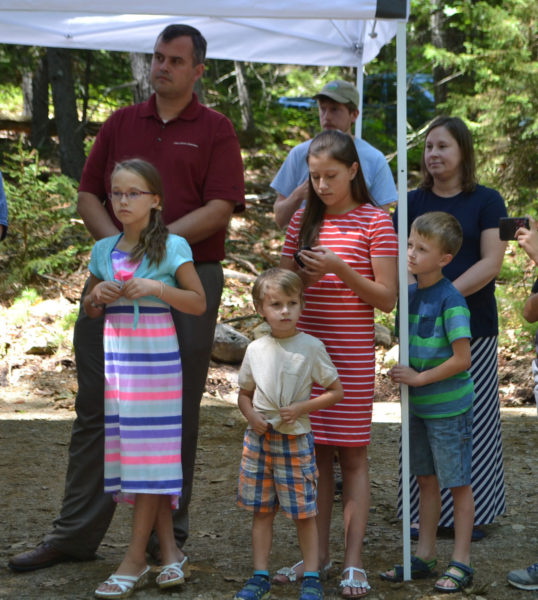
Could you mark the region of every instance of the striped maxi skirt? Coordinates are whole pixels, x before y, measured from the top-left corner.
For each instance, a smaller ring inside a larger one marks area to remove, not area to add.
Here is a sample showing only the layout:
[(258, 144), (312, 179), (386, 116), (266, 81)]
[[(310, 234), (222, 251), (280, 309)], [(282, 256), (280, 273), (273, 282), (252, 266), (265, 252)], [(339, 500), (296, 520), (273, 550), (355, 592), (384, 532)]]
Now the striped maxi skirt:
[[(471, 339), (471, 363), (470, 372), (474, 382), (475, 391), (473, 429), (472, 474), (471, 479), (475, 505), (475, 525), (485, 525), (493, 522), (495, 517), (506, 512), (499, 395), (498, 384), (497, 336)], [(449, 489), (441, 489), (442, 506), (439, 527), (454, 527), (452, 496)], [(419, 490), (415, 475), (410, 476), (410, 501), (411, 523), (418, 523)], [(400, 447), (400, 472), (398, 496), (398, 517), (402, 517), (401, 445)]]
[(105, 492), (112, 493), (116, 501), (133, 503), (136, 493), (170, 495), (171, 508), (177, 508), (182, 486), (181, 442), (182, 428), (182, 372), (177, 336), (169, 307), (142, 297), (139, 301), (139, 319), (135, 327), (133, 303), (121, 297), (106, 309), (104, 330), (105, 372)]

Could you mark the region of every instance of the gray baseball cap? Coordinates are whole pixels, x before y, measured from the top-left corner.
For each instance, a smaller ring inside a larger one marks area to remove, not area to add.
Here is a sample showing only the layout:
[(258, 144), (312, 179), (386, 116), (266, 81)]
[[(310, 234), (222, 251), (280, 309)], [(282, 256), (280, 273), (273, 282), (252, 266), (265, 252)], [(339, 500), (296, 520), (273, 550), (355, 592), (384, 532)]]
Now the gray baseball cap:
[(321, 91), (313, 97), (318, 100), (321, 97), (327, 97), (339, 103), (345, 104), (352, 103), (357, 109), (359, 106), (359, 94), (357, 88), (352, 83), (342, 80), (335, 80), (324, 85)]

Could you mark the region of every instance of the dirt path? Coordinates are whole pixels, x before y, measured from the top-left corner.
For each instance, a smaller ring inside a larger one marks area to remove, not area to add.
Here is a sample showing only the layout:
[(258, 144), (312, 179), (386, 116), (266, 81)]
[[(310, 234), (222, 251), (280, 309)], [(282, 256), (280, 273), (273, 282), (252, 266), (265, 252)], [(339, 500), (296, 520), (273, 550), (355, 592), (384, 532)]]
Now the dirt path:
[[(91, 598), (96, 585), (113, 571), (126, 547), (130, 524), (130, 509), (120, 506), (95, 562), (64, 564), (24, 575), (14, 574), (5, 567), (9, 556), (33, 546), (49, 528), (61, 502), (73, 410), (52, 401), (44, 384), (39, 395), (33, 390), (5, 390), (0, 403), (0, 565), (0, 599), (59, 600)], [(233, 369), (228, 369), (229, 393), (214, 391), (203, 400), (196, 483), (192, 507), (192, 535), (186, 548), (193, 568), (192, 579), (174, 592), (162, 593), (152, 584), (136, 593), (136, 599), (179, 598), (185, 600), (231, 599), (251, 570), (250, 517), (234, 505), (236, 482), (244, 423), (233, 401)], [(468, 595), (454, 594), (453, 598), (509, 600), (533, 596), (508, 586), (505, 576), (508, 570), (525, 566), (537, 559), (538, 536), (536, 492), (537, 459), (535, 455), (538, 422), (534, 408), (512, 408), (502, 410), (508, 513), (487, 529), (487, 538), (473, 545), (473, 561), (477, 571), (474, 586)], [(397, 405), (377, 403), (370, 457), (372, 501), (365, 552), (365, 564), (373, 589), (368, 598), (380, 600), (407, 600), (440, 598), (432, 590), (431, 581), (397, 585), (381, 582), (376, 573), (402, 558), (400, 523), (395, 518), (399, 426), (396, 413)], [(296, 562), (298, 551), (294, 528), (285, 518), (277, 516), (271, 570)], [(325, 587), (327, 600), (339, 598), (337, 588), (342, 556), (342, 503), (337, 499), (334, 509), (332, 540), (334, 568)], [(276, 599), (298, 598), (298, 586), (286, 587), (274, 587), (272, 597)], [(449, 558), (451, 540), (442, 537), (439, 541), (438, 554), (442, 566)], [(65, 386), (73, 385), (68, 377)]]

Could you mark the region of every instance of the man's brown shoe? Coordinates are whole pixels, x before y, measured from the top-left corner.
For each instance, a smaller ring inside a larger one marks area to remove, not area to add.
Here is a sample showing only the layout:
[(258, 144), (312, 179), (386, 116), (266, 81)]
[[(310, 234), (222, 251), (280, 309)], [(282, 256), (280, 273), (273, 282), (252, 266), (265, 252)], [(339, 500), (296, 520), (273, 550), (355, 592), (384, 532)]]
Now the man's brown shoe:
[(8, 567), (17, 572), (25, 572), (49, 567), (59, 563), (77, 559), (57, 550), (48, 543), (44, 542), (33, 549), (16, 555), (11, 558), (8, 563)]

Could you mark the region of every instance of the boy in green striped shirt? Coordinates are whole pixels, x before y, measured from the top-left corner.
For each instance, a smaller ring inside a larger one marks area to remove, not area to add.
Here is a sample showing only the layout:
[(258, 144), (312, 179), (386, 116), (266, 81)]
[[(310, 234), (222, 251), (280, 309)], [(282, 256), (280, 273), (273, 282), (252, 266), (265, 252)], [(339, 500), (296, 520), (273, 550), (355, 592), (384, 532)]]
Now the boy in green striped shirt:
[[(463, 296), (442, 273), (442, 269), (450, 262), (461, 246), (462, 230), (458, 221), (450, 214), (443, 212), (430, 212), (422, 215), (413, 222), (408, 242), (408, 268), (418, 282), (409, 286), (409, 366), (398, 365), (391, 369), (390, 376), (395, 382), (409, 385), (410, 411), (410, 472), (417, 476), (420, 493), (418, 546), (412, 560), (412, 578), (433, 576), (436, 560), (436, 536), (441, 507), (440, 488), (450, 488), (454, 503), (455, 539), (452, 558), (447, 569), (434, 586), (438, 592), (452, 593), (461, 590), (472, 582), (474, 570), (470, 565), (471, 538), (474, 519), (474, 504), (471, 483), (472, 426), (474, 389), (468, 369), (471, 363), (469, 310)], [(399, 581), (403, 580), (403, 569), (398, 565), (381, 575), (384, 580)]]

